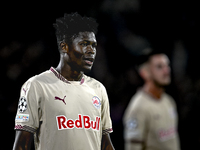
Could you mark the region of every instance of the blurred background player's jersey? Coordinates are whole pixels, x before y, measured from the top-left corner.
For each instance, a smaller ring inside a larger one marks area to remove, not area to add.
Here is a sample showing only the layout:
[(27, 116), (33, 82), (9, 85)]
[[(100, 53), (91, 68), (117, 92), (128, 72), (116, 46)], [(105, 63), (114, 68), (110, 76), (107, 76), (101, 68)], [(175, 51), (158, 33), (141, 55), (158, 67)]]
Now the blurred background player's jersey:
[(175, 103), (171, 97), (165, 93), (159, 100), (154, 99), (153, 97), (142, 90), (139, 90), (133, 98), (132, 98), (123, 118), (125, 131), (124, 129), (125, 146), (126, 150), (137, 150), (138, 145), (141, 149), (148, 150), (179, 150), (179, 139), (177, 131), (177, 115)]
[(112, 126), (110, 116), (108, 97), (104, 86), (99, 82), (85, 75), (84, 74), (81, 81), (68, 81), (63, 77), (53, 68), (39, 75), (35, 76), (30, 79), (22, 86), (18, 109), (15, 121), (15, 130), (22, 130), (34, 133), (36, 150), (42, 150), (46, 149), (51, 150), (64, 150), (68, 149), (70, 150), (74, 149), (79, 150), (100, 150), (102, 134), (106, 134), (112, 132)]

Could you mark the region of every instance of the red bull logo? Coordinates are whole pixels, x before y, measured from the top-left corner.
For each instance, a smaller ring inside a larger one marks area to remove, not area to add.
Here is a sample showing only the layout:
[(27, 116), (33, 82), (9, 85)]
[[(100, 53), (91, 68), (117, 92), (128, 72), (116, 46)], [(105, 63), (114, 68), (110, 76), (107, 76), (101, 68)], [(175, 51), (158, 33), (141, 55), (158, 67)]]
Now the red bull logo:
[(173, 127), (170, 128), (165, 130), (159, 130), (158, 135), (161, 141), (165, 141), (175, 137), (176, 133), (176, 129)]
[(90, 116), (86, 115), (83, 115), (79, 114), (78, 117), (79, 118), (75, 120), (71, 119), (67, 119), (67, 117), (63, 115), (59, 116), (56, 116), (58, 130), (71, 129), (78, 128), (76, 129), (81, 129), (85, 128), (86, 129), (90, 129), (94, 130), (99, 131), (100, 127), (100, 119), (101, 119), (100, 117), (96, 117), (96, 121), (91, 120)]
[(101, 106), (101, 102), (100, 99), (96, 96), (95, 95), (92, 99), (93, 104), (98, 110)]

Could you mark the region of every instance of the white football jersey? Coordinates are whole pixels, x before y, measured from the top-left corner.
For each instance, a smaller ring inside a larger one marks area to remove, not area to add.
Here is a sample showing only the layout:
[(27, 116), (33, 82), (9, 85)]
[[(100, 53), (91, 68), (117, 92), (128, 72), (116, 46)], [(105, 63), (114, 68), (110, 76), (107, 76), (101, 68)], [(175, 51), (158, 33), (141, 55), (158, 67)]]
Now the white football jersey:
[[(179, 137), (177, 131), (177, 114), (176, 107), (174, 101), (168, 94), (164, 93), (160, 99), (161, 100), (157, 100), (143, 90), (140, 90), (134, 95), (129, 104), (125, 112), (124, 118), (124, 132), (125, 144), (126, 150), (135, 150), (139, 149), (148, 150), (180, 150), (179, 141)], [(139, 141), (140, 142), (144, 142), (140, 143), (143, 146), (139, 148)]]
[(102, 134), (112, 133), (112, 125), (110, 117), (109, 102), (105, 87), (101, 83), (94, 79), (83, 74), (81, 81), (68, 81), (51, 66), (51, 69), (31, 78), (22, 86), (18, 108), (15, 120), (15, 130), (23, 130), (34, 133), (35, 149), (38, 150), (100, 150)]

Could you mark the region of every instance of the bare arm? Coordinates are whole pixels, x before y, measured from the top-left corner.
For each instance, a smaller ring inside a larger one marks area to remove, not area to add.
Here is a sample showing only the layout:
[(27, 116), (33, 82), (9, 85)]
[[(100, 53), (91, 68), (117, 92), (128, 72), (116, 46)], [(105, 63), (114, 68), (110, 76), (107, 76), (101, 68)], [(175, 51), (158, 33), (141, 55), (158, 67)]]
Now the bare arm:
[(114, 148), (111, 141), (110, 136), (109, 134), (105, 134), (107, 135), (102, 135), (102, 139), (101, 150), (114, 150)]
[(32, 141), (33, 141), (33, 134), (29, 132), (25, 131), (16, 131), (15, 141), (14, 143), (13, 150), (30, 150)]

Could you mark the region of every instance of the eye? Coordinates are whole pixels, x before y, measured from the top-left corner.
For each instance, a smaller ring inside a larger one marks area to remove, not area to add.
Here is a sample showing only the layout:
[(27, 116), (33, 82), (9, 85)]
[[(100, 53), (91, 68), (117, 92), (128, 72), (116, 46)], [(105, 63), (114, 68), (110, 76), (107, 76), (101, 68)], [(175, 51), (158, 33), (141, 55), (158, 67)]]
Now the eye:
[(87, 46), (87, 43), (85, 42), (80, 43), (81, 46)]
[(157, 66), (158, 69), (162, 69), (164, 67), (160, 64), (158, 65)]
[(92, 47), (96, 48), (97, 47), (97, 43), (93, 43), (92, 46)]

